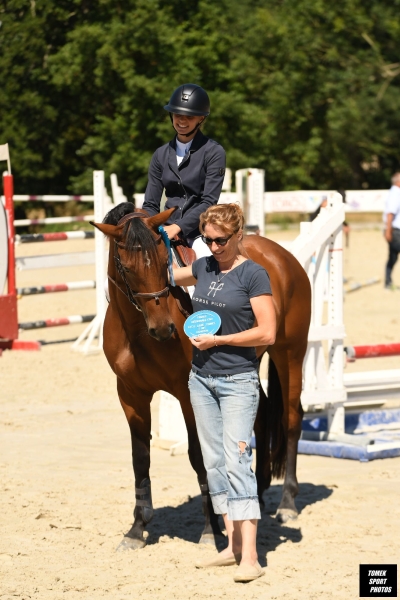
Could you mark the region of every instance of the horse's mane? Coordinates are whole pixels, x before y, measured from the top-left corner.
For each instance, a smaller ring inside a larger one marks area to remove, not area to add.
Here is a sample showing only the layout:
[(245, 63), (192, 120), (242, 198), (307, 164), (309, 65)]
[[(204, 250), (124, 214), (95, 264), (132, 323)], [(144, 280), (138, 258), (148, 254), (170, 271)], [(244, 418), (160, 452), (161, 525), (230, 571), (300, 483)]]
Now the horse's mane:
[[(137, 248), (140, 248), (143, 260), (147, 262), (146, 258), (152, 260), (158, 260), (158, 255), (156, 249), (156, 244), (154, 238), (151, 233), (149, 228), (144, 224), (142, 218), (134, 218), (125, 224), (123, 233), (125, 250), (130, 254), (138, 256)], [(108, 212), (103, 220), (103, 223), (115, 225), (125, 216), (135, 211), (134, 203), (126, 202), (122, 202)]]
[(132, 202), (122, 202), (110, 210), (103, 219), (103, 223), (113, 225), (117, 225), (120, 220), (126, 215), (130, 213), (134, 212), (135, 208)]

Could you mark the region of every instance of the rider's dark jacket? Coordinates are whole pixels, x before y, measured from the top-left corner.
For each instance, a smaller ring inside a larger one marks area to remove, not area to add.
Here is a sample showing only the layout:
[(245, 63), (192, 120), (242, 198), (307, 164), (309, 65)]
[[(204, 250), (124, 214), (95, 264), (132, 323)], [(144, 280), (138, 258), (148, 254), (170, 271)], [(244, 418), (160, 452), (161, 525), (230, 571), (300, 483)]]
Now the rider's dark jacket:
[(157, 149), (153, 156), (149, 167), (148, 180), (143, 207), (151, 216), (159, 213), (162, 194), (165, 187), (167, 201), (164, 208), (179, 207), (172, 215), (167, 224), (175, 223), (179, 225), (185, 238), (194, 238), (200, 234), (198, 228), (200, 215), (210, 206), (214, 205), (218, 202), (224, 178), (226, 162), (226, 156), (223, 147), (198, 131), (193, 140), (188, 154), (178, 167), (176, 153), (176, 137), (168, 143)]

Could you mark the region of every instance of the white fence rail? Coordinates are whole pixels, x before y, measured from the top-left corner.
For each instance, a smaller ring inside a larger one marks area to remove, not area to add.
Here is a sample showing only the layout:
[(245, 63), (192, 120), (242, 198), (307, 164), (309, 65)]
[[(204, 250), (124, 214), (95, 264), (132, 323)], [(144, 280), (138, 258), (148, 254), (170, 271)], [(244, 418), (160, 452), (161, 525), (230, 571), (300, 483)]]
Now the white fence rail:
[[(310, 280), (312, 291), (312, 313), (308, 347), (303, 369), (304, 377), (302, 403), (306, 411), (317, 405), (328, 410), (328, 426), (330, 433), (344, 433), (344, 405), (347, 395), (343, 380), (344, 355), (343, 346), (345, 331), (343, 320), (343, 283), (342, 260), (342, 225), (344, 218), (344, 208), (340, 194), (331, 191), (328, 195), (328, 204), (313, 222), (302, 223), (300, 234), (294, 241), (290, 249), (305, 269)], [(323, 345), (325, 341), (328, 346), (328, 357), (326, 361)], [(327, 316), (324, 321), (324, 306), (326, 299), (328, 304)]]
[[(308, 348), (304, 364), (304, 378), (302, 400), (305, 410), (324, 409), (328, 414), (328, 428), (330, 433), (340, 435), (344, 430), (344, 410), (347, 394), (343, 373), (344, 361), (343, 342), (345, 335), (343, 320), (342, 226), (346, 211), (382, 212), (386, 190), (347, 191), (347, 204), (343, 204), (341, 195), (333, 191), (264, 192), (264, 171), (257, 169), (247, 169), (236, 172), (236, 184), (237, 192), (225, 191), (221, 194), (220, 202), (238, 202), (243, 206), (249, 225), (259, 225), (260, 232), (264, 234), (264, 212), (313, 212), (326, 197), (328, 204), (313, 222), (301, 223), (299, 236), (291, 243), (289, 248), (307, 272), (312, 288), (312, 315)], [(96, 272), (97, 315), (74, 345), (74, 349), (88, 353), (102, 348), (102, 327), (106, 306), (103, 285), (106, 269), (106, 252), (104, 236), (96, 229), (96, 250), (95, 254)], [(100, 222), (111, 205), (104, 187), (104, 173), (98, 170), (94, 174), (94, 196), (73, 197), (69, 196), (58, 197), (59, 202), (70, 200), (87, 201), (94, 199), (95, 220)], [(117, 178), (112, 175), (112, 192), (114, 205), (127, 200), (118, 184)], [(136, 207), (142, 205), (144, 194), (135, 194)], [(25, 197), (32, 199), (55, 201), (56, 196), (38, 197)], [(169, 415), (171, 410), (171, 398), (165, 398)], [(18, 268), (33, 268), (21, 263)], [(163, 410), (161, 401), (160, 416), (162, 421)], [(354, 392), (349, 381), (349, 393)], [(15, 200), (23, 199), (16, 195)]]

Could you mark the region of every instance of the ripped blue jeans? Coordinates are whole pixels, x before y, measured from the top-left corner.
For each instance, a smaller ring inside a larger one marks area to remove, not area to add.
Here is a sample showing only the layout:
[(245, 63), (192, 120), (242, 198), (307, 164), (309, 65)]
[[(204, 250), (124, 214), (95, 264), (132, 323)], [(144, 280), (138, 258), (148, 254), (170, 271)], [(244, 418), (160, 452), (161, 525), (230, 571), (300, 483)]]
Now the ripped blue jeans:
[(259, 379), (256, 371), (238, 374), (217, 376), (213, 375), (203, 375), (193, 370), (189, 374), (189, 386), (191, 401), (194, 412), (205, 467), (207, 472), (208, 484), (215, 514), (227, 514), (230, 520), (261, 519), (255, 475), (251, 467), (252, 459), (251, 438), (259, 401)]

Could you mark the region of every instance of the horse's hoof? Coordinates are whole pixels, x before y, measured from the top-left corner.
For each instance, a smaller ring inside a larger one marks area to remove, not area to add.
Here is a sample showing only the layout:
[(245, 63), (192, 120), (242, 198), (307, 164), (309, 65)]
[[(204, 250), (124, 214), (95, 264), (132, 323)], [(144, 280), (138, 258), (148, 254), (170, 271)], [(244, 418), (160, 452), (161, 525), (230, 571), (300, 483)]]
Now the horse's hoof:
[(211, 533), (207, 533), (202, 535), (199, 541), (199, 544), (202, 544), (215, 547), (219, 545), (225, 541), (225, 536), (221, 535), (215, 535)]
[(275, 518), (277, 522), (281, 523), (285, 523), (290, 520), (294, 520), (297, 519), (298, 515), (297, 511), (292, 509), (285, 509), (283, 508), (278, 510)]
[(145, 540), (139, 540), (141, 539), (127, 537), (125, 536), (120, 543), (116, 549), (117, 552), (120, 552), (128, 550), (136, 550), (144, 548), (146, 544)]

